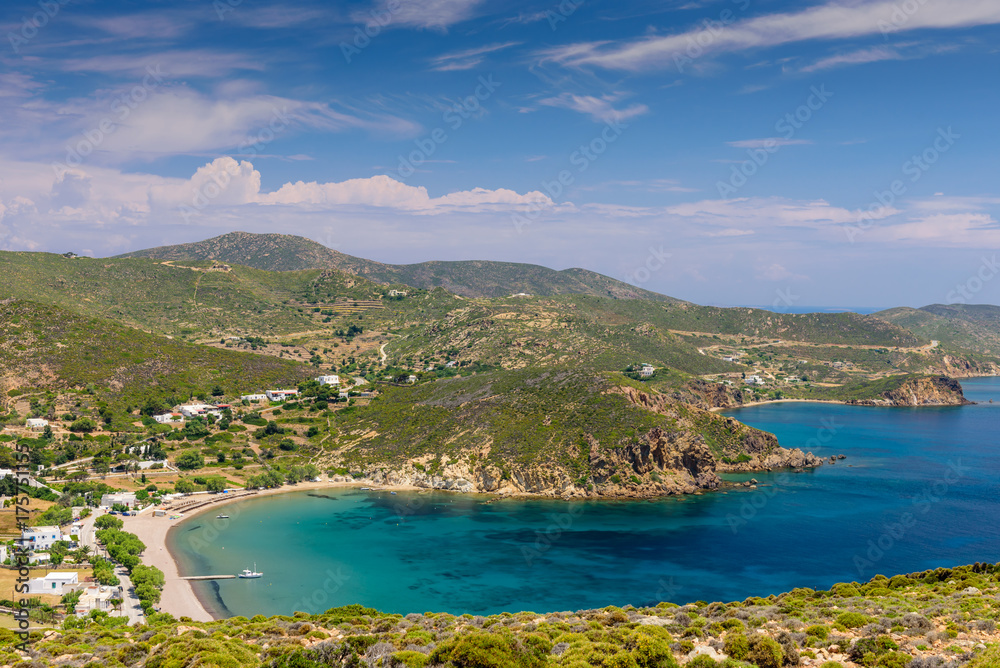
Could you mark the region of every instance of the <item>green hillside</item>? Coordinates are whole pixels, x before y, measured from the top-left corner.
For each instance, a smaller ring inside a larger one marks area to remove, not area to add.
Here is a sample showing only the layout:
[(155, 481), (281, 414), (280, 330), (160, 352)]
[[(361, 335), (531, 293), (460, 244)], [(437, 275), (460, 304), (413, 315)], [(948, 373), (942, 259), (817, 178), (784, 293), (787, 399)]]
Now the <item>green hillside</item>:
[(277, 358), (205, 347), (149, 334), (107, 320), (77, 315), (53, 306), (21, 301), (0, 304), (0, 387), (5, 393), (16, 388), (18, 395), (36, 389), (89, 391), (117, 404), (139, 406), (149, 397), (187, 399), (191, 394), (206, 393), (217, 386), (230, 396), (276, 385), (296, 384), (314, 373), (308, 366)]
[(429, 290), (440, 287), (452, 293), (468, 297), (502, 297), (518, 293), (547, 296), (561, 294), (584, 294), (622, 299), (640, 299), (671, 302), (678, 301), (657, 293), (641, 289), (603, 275), (583, 269), (576, 268), (559, 271), (532, 264), (486, 261), (435, 261), (405, 265), (393, 265), (346, 255), (305, 238), (289, 235), (234, 232), (200, 242), (147, 249), (117, 256), (123, 258), (141, 258), (176, 261), (207, 260), (238, 264), (271, 271), (294, 271), (322, 268), (335, 268), (385, 285), (402, 284)]
[(874, 316), (907, 329), (924, 338), (938, 341), (951, 347), (994, 356), (1000, 355), (1000, 307), (988, 305), (949, 305), (935, 304), (916, 309), (904, 307), (877, 312)]

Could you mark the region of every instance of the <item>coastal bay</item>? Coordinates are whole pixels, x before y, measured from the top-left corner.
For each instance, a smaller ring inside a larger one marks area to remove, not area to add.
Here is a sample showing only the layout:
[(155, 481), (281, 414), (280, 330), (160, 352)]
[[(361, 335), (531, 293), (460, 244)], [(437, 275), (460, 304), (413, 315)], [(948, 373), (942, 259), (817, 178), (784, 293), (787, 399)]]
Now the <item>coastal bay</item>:
[(995, 558), (1000, 548), (1000, 495), (995, 476), (1000, 466), (994, 443), (1000, 403), (1000, 378), (965, 380), (966, 393), (978, 405), (932, 408), (883, 408), (804, 403), (767, 404), (730, 412), (749, 424), (776, 433), (784, 446), (809, 448), (823, 456), (845, 454), (848, 459), (804, 473), (781, 471), (725, 476), (732, 481), (759, 480), (757, 487), (640, 502), (505, 499), (438, 492), (365, 492), (355, 489), (305, 491), (246, 501), (223, 529), (198, 517), (181, 522), (167, 540), (183, 574), (234, 573), (255, 563), (266, 577), (252, 582), (235, 580), (193, 584), (213, 615), (313, 612), (352, 602), (390, 611), (441, 610), (482, 614), (504, 610), (546, 611), (665, 600), (733, 600), (800, 587), (823, 587), (839, 581), (865, 580), (878, 573), (897, 573)]

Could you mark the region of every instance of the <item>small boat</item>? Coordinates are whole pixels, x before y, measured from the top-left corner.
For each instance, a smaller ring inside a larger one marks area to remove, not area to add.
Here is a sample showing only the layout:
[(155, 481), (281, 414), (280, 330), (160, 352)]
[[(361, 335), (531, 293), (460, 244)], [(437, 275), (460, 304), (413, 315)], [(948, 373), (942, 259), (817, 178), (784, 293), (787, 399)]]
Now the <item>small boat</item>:
[(229, 519), (229, 516), (224, 514), (219, 514), (221, 515), (217, 515), (217, 519)]
[(370, 487), (362, 487), (361, 486), (360, 491), (371, 491), (372, 488)]
[(261, 578), (263, 574), (262, 572), (256, 572), (256, 564), (254, 564), (254, 571), (248, 568), (243, 570), (238, 576), (239, 578), (244, 579), (250, 579)]
[(391, 491), (390, 493), (391, 495), (395, 495), (398, 493), (394, 491)]

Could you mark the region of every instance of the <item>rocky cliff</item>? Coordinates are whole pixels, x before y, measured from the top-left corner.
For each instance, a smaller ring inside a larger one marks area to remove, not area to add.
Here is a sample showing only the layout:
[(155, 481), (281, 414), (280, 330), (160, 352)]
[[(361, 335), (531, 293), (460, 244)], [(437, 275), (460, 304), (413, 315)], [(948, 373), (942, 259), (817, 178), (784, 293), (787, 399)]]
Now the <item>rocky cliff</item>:
[(845, 402), (852, 405), (877, 406), (934, 406), (963, 405), (972, 403), (965, 398), (960, 383), (954, 379), (944, 376), (928, 376), (907, 379), (897, 387), (886, 390), (871, 398), (853, 399)]

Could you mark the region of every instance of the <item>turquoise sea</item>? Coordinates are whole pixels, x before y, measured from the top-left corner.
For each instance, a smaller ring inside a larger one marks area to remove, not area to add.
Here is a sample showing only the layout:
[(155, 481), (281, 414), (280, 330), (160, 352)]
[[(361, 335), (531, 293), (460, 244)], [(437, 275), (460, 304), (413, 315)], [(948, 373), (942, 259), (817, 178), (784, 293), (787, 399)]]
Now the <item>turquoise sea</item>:
[(822, 456), (845, 454), (848, 458), (810, 472), (729, 476), (736, 481), (756, 477), (759, 488), (645, 502), (488, 501), (488, 497), (445, 493), (362, 492), (354, 489), (278, 495), (226, 506), (229, 521), (202, 514), (173, 529), (167, 540), (185, 575), (231, 573), (254, 566), (265, 574), (260, 580), (231, 580), (197, 584), (218, 615), (288, 614), (297, 610), (316, 612), (351, 602), (399, 613), (434, 611), (481, 614), (525, 610), (544, 612), (660, 601), (734, 600), (801, 587), (826, 588), (835, 582), (979, 561), (1000, 562), (1000, 377), (963, 381), (967, 397), (980, 403), (974, 406), (918, 409), (853, 407), (812, 403), (769, 404), (730, 412), (745, 423), (776, 433), (784, 447), (802, 447)]

